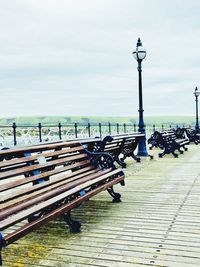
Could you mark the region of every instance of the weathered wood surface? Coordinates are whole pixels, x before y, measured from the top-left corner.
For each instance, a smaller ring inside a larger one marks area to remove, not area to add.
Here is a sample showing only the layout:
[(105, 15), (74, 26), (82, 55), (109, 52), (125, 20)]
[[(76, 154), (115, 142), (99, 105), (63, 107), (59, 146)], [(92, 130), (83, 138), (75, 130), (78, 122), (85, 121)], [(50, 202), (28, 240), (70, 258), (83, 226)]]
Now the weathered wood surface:
[(188, 153), (177, 159), (167, 156), (163, 159), (147, 160), (138, 165), (130, 161), (126, 170), (126, 186), (121, 189), (120, 185), (116, 190), (122, 192), (122, 203), (110, 203), (110, 197), (105, 193), (101, 193), (78, 208), (73, 213), (76, 218), (80, 218), (83, 222), (82, 233), (78, 234), (71, 234), (63, 219), (52, 222), (13, 244), (3, 250), (4, 266), (22, 267), (29, 266), (63, 267), (68, 266), (78, 267), (91, 266), (114, 266), (118, 267), (141, 266), (152, 266), (191, 267), (200, 266), (200, 157), (199, 146), (190, 145)]

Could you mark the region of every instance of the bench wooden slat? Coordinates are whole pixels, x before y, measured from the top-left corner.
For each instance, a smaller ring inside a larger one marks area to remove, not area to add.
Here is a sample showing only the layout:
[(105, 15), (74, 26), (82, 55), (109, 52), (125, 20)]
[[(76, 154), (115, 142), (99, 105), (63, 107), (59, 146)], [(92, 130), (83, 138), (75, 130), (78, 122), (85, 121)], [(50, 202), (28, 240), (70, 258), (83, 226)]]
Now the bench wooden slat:
[[(47, 171), (38, 175), (36, 175), (29, 177), (25, 178), (21, 178), (16, 181), (4, 183), (5, 184), (0, 185), (0, 192), (2, 192), (19, 186), (36, 181), (39, 179), (44, 178), (58, 174), (59, 174), (66, 171), (71, 170), (72, 170), (78, 167), (82, 167), (89, 164), (91, 162), (88, 160), (83, 160), (85, 161), (77, 162), (68, 166), (65, 166), (61, 168), (57, 168), (53, 170), (49, 171)], [(1, 197), (0, 199), (1, 201)]]
[(61, 165), (67, 162), (79, 159), (85, 159), (88, 157), (87, 154), (79, 154), (75, 156), (70, 156), (61, 158), (59, 159), (53, 160), (50, 162), (45, 163), (47, 164), (40, 165), (42, 164), (37, 164), (25, 167), (19, 168), (12, 170), (6, 172), (0, 173), (0, 180), (3, 179), (10, 177), (17, 176), (15, 175), (23, 174), (27, 172), (30, 172), (34, 170), (40, 170), (44, 169), (48, 167), (52, 167), (56, 166)]
[(38, 159), (38, 157), (43, 156), (46, 158), (51, 157), (53, 157), (66, 154), (69, 153), (75, 152), (79, 152), (83, 151), (84, 148), (82, 146), (78, 146), (76, 147), (68, 148), (68, 150), (66, 146), (64, 149), (47, 153), (43, 153), (38, 155), (38, 154), (26, 157), (15, 158), (10, 160), (7, 160), (0, 162), (0, 168), (7, 167), (13, 165), (15, 165), (30, 162), (28, 161), (33, 161)]
[[(113, 175), (122, 172), (119, 170), (114, 170), (96, 178), (91, 180), (91, 177), (90, 179), (86, 179), (86, 182), (79, 184), (73, 188), (54, 197), (45, 201), (42, 201), (42, 203), (33, 206), (27, 209), (17, 213), (10, 217), (0, 221), (0, 231), (4, 230), (4, 229), (17, 223), (21, 221), (31, 215), (60, 201), (71, 195), (76, 193), (99, 182), (104, 180)], [(107, 169), (107, 170), (111, 171), (108, 169)]]
[[(19, 189), (14, 192), (10, 194), (4, 194), (1, 198), (1, 208), (3, 209), (14, 205), (14, 203), (18, 203), (27, 200), (25, 199), (29, 199), (38, 194), (37, 190), (41, 190), (39, 192), (40, 194), (46, 191), (54, 188), (73, 180), (78, 179), (83, 176), (87, 175), (92, 171), (93, 172), (97, 172), (96, 168), (94, 171), (93, 171), (94, 167), (90, 166), (83, 168), (80, 169), (69, 174), (66, 174), (49, 181), (46, 181), (42, 183), (37, 184), (33, 186), (29, 186), (28, 188)], [(74, 178), (71, 178), (75, 176), (78, 176)], [(4, 204), (5, 200), (7, 202)]]
[[(42, 189), (44, 190), (38, 190), (41, 188), (36, 188), (37, 191), (33, 191), (33, 194), (28, 194), (22, 197), (14, 206), (13, 202), (12, 205), (6, 207), (6, 211), (5, 209), (1, 209), (0, 214), (0, 220), (3, 220), (4, 218), (9, 216), (17, 212), (27, 208), (30, 206), (35, 205), (52, 197), (61, 194), (61, 192), (64, 192), (84, 182), (95, 178), (101, 175), (108, 173), (109, 171), (105, 170), (101, 172), (97, 172), (97, 170), (91, 173), (86, 173), (79, 175), (75, 176), (71, 179), (67, 179), (58, 186), (55, 185), (50, 188), (48, 187)], [(20, 199), (20, 194), (19, 197)]]
[(108, 186), (110, 187), (118, 183), (124, 179), (124, 176), (120, 176), (112, 181), (111, 181), (106, 184), (102, 185), (91, 191), (87, 194), (79, 198), (74, 200), (70, 203), (64, 205), (58, 209), (55, 210), (47, 214), (40, 218), (36, 221), (34, 221), (31, 223), (27, 224), (19, 229), (14, 231), (13, 233), (9, 234), (4, 237), (4, 245), (8, 245), (14, 242), (20, 238), (24, 236), (31, 231), (38, 229), (41, 225), (45, 224), (51, 220), (56, 218), (57, 217), (78, 206), (84, 201), (90, 198), (100, 192), (106, 190)]
[(33, 152), (43, 151), (55, 149), (59, 149), (63, 147), (70, 147), (80, 145), (80, 143), (77, 139), (77, 141), (72, 141), (66, 142), (66, 141), (59, 143), (54, 143), (39, 145), (30, 146), (14, 148), (5, 150), (1, 150), (0, 152), (0, 156), (2, 156), (13, 155), (28, 152), (34, 153)]

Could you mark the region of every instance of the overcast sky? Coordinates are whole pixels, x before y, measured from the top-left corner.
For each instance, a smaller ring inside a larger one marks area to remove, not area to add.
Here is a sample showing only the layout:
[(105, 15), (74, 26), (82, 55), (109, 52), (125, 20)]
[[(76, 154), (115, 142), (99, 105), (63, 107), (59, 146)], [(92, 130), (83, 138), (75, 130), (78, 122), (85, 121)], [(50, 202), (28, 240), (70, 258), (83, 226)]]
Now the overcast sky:
[(0, 116), (50, 115), (119, 116), (138, 116), (138, 82), (137, 63), (132, 56), (132, 52), (135, 48), (138, 36), (140, 37), (147, 52), (147, 56), (143, 62), (143, 95), (145, 115), (175, 115), (179, 114), (190, 115), (194, 114), (195, 106), (193, 92), (196, 86), (200, 86), (200, 0), (194, 0), (93, 0), (0, 0)]

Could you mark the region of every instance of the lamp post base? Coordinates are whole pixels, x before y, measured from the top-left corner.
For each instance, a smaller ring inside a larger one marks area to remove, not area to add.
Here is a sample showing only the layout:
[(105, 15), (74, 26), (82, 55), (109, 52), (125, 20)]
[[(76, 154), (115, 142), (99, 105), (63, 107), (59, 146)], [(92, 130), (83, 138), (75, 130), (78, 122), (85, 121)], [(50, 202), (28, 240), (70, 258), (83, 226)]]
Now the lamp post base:
[(138, 151), (137, 156), (144, 157), (149, 157), (149, 154), (146, 152), (142, 151)]
[(200, 131), (199, 126), (195, 126), (195, 129), (198, 134)]
[(147, 153), (146, 141), (146, 137), (142, 137), (139, 142), (138, 147), (138, 151), (137, 155), (139, 156), (143, 156), (145, 157), (149, 156), (148, 151)]

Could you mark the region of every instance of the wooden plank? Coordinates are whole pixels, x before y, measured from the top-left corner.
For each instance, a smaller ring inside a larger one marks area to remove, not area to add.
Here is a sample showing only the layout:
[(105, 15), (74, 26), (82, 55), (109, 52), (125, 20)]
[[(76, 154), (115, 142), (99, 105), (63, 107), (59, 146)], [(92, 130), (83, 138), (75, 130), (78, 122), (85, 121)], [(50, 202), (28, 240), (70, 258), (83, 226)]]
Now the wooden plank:
[(71, 141), (67, 142), (58, 142), (54, 143), (46, 144), (41, 145), (41, 144), (33, 146), (20, 147), (9, 149), (4, 150), (0, 150), (0, 157), (3, 156), (7, 156), (14, 155), (27, 152), (33, 153), (39, 151), (37, 150), (42, 151), (54, 149), (59, 149), (63, 147), (67, 147), (80, 146), (80, 142), (78, 141)]
[[(111, 172), (111, 171), (112, 170), (108, 169), (106, 171), (102, 171), (102, 175), (97, 177), (98, 178), (92, 179), (92, 177), (86, 177), (88, 178), (84, 180), (87, 181), (81, 184), (81, 186), (79, 182), (78, 185), (71, 189), (66, 192), (59, 194), (59, 195), (45, 201), (36, 206), (34, 206), (26, 210), (25, 210), (13, 215), (13, 216), (6, 219), (0, 221), (0, 229), (2, 230), (16, 223), (41, 210), (48, 207), (53, 204), (64, 199), (65, 198), (88, 187), (89, 187), (94, 184), (104, 180), (113, 175), (115, 175), (120, 172), (119, 170), (115, 170)], [(4, 213), (2, 211), (2, 216), (3, 217), (4, 217)], [(123, 176), (121, 180), (124, 178)]]
[[(32, 185), (27, 188), (21, 189), (14, 192), (10, 194), (4, 194), (1, 198), (2, 203), (1, 206), (1, 210), (2, 210), (9, 207), (14, 205), (17, 203), (23, 202), (29, 199), (31, 199), (35, 196), (39, 194), (40, 194), (64, 184), (68, 183), (81, 177), (86, 175), (91, 172), (94, 173), (98, 171), (92, 167), (94, 166), (88, 166), (75, 171), (69, 174), (66, 174), (58, 177), (52, 180), (46, 181), (42, 183), (37, 184), (33, 186)], [(83, 174), (81, 175), (77, 175), (81, 173)]]
[(52, 167), (62, 165), (66, 163), (74, 160), (83, 159), (87, 159), (87, 154), (83, 153), (84, 154), (79, 154), (74, 156), (70, 156), (58, 159), (52, 160), (51, 162), (47, 162), (47, 163), (42, 165), (38, 164), (32, 165), (33, 166), (22, 167), (17, 169), (11, 170), (6, 171), (2, 173), (0, 173), (0, 180), (7, 178), (13, 177), (17, 175), (23, 174), (27, 172), (30, 172), (34, 170), (42, 170), (48, 167)]
[[(90, 160), (85, 160), (83, 161), (74, 163), (67, 166), (63, 166), (62, 168), (57, 168), (53, 170), (44, 172), (38, 175), (36, 175), (29, 177), (17, 179), (16, 181), (8, 182), (1, 185), (0, 186), (0, 192), (6, 191), (6, 190), (18, 187), (19, 186), (34, 182), (35, 181), (36, 181), (39, 179), (44, 178), (58, 174), (69, 170), (73, 170), (73, 169), (78, 167), (82, 167), (86, 165), (90, 164)], [(1, 202), (1, 197), (0, 200)]]
[[(0, 162), (0, 168), (7, 167), (11, 165), (22, 164), (22, 163), (26, 163), (30, 161), (34, 161), (38, 159), (38, 158), (42, 156), (46, 158), (62, 155), (67, 154), (69, 154), (73, 152), (79, 152), (83, 150), (84, 148), (82, 146), (78, 146), (78, 147), (67, 148), (61, 149), (60, 150), (46, 153), (38, 154), (27, 157), (23, 157), (11, 159), (12, 160), (7, 160)], [(39, 150), (36, 152), (40, 152)]]

